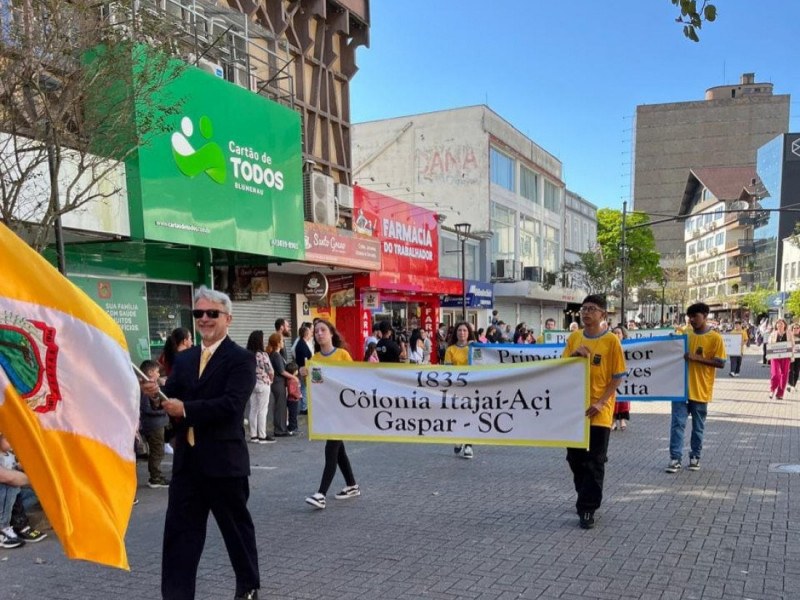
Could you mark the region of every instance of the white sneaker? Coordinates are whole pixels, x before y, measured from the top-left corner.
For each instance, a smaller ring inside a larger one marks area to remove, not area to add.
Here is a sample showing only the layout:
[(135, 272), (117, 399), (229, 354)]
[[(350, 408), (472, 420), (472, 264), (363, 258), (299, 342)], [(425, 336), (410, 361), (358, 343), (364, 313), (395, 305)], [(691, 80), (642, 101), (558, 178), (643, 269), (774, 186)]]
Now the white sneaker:
[(337, 499), (347, 499), (357, 497), (361, 495), (360, 489), (358, 484), (354, 484), (356, 485), (346, 487), (336, 494), (335, 497)]
[(24, 545), (24, 541), (15, 533), (12, 527), (9, 526), (0, 530), (0, 547), (8, 549), (17, 548)]
[(473, 449), (471, 445), (465, 445), (463, 451), (463, 458), (468, 459), (472, 459), (473, 457)]
[(668, 464), (665, 470), (667, 473), (671, 473), (673, 474), (678, 472), (682, 467), (681, 460), (677, 459), (672, 459)]
[(326, 506), (326, 500), (324, 495), (320, 493), (316, 493), (311, 496), (305, 498), (305, 502), (310, 505), (318, 509), (324, 509)]

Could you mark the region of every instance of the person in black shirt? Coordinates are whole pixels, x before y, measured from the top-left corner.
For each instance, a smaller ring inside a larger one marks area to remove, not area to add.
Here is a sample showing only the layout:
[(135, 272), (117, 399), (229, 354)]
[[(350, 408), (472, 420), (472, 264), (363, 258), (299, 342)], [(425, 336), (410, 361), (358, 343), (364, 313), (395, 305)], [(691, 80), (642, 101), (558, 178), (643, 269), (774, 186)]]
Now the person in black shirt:
[(393, 363), (399, 363), (401, 355), (401, 348), (393, 338), (393, 333), (392, 327), (388, 321), (381, 321), (379, 329), (381, 337), (377, 344), (377, 351), (380, 362)]

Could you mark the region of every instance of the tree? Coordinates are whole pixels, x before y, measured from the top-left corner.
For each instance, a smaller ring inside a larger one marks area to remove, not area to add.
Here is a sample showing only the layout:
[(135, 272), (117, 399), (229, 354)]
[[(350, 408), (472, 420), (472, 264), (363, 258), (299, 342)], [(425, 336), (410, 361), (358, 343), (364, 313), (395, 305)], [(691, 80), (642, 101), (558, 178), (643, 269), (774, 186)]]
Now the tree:
[(717, 12), (715, 5), (707, 0), (703, 0), (699, 10), (697, 6), (697, 0), (671, 0), (672, 4), (680, 9), (680, 15), (676, 18), (676, 22), (682, 24), (685, 37), (695, 42), (699, 42), (699, 37), (697, 31), (702, 28), (703, 22), (712, 22), (716, 20)]
[[(626, 217), (626, 239), (625, 284), (628, 289), (661, 280), (662, 275), (659, 263), (660, 256), (657, 251), (651, 228), (647, 226), (650, 217), (642, 213), (629, 213)], [(597, 241), (602, 250), (603, 258), (607, 265), (621, 265), (622, 247), (622, 214), (619, 210), (603, 208), (597, 212), (598, 228)]]
[(605, 293), (612, 288), (612, 283), (616, 276), (618, 265), (605, 259), (601, 247), (597, 246), (593, 250), (579, 254), (579, 260), (575, 262), (564, 263), (564, 269), (570, 273), (574, 284), (585, 289), (589, 294), (600, 293)]
[[(122, 0), (106, 5), (85, 0), (28, 0), (13, 4), (0, 23), (0, 219), (39, 252), (51, 241), (53, 230), (59, 235), (61, 217), (94, 201), (102, 202), (119, 193), (121, 184), (112, 183), (109, 176), (142, 145), (146, 145), (151, 137), (165, 133), (167, 119), (181, 108), (174, 101), (158, 100), (157, 91), (178, 74), (178, 63), (169, 57), (173, 52), (173, 29), (163, 14), (140, 8), (140, 2)], [(59, 247), (59, 266), (63, 269), (63, 253)]]
[(797, 317), (800, 313), (800, 290), (795, 290), (790, 294), (785, 303), (785, 312), (789, 313)]
[(746, 308), (750, 311), (752, 318), (769, 312), (768, 298), (771, 294), (775, 293), (774, 284), (770, 287), (759, 287), (748, 293), (743, 296), (740, 301), (740, 306)]

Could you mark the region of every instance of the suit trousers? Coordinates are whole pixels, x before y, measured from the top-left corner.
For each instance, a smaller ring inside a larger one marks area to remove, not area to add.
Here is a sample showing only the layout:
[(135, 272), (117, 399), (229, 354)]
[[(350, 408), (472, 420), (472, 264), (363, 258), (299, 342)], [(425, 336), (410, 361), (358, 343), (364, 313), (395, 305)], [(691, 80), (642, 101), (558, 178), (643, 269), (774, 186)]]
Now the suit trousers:
[(222, 535), (236, 578), (236, 595), (243, 595), (250, 590), (260, 588), (260, 582), (254, 524), (248, 509), (249, 486), (248, 477), (207, 477), (191, 467), (173, 474), (169, 490), (169, 498), (166, 516), (162, 557), (162, 596), (164, 600), (194, 600), (197, 570), (204, 546), (209, 512), (213, 514)]

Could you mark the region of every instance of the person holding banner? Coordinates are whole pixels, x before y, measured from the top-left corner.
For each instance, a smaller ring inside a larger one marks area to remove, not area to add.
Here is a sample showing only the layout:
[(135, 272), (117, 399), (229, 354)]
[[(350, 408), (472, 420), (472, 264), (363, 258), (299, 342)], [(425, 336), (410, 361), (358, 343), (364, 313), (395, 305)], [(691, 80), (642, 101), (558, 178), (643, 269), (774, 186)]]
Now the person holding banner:
[[(447, 347), (443, 361), (443, 364), (448, 365), (462, 366), (469, 365), (469, 343), (476, 340), (472, 327), (468, 322), (463, 321), (456, 323), (450, 345)], [(472, 444), (454, 445), (454, 452), (456, 456), (460, 455), (466, 459), (471, 459), (474, 457)]]
[(589, 359), (590, 369), (590, 405), (585, 414), (590, 420), (590, 435), (588, 450), (567, 448), (567, 461), (573, 474), (574, 484), (577, 494), (576, 506), (581, 529), (592, 529), (595, 524), (594, 513), (601, 506), (608, 444), (613, 418), (617, 387), (627, 371), (620, 339), (601, 325), (606, 317), (606, 299), (600, 295), (589, 295), (583, 300), (580, 315), (584, 328), (571, 332), (561, 357), (583, 357)]
[[(770, 399), (775, 397), (779, 400), (783, 399), (788, 379), (789, 370), (793, 357), (794, 336), (792, 332), (787, 330), (787, 325), (784, 319), (780, 318), (774, 323), (774, 328), (769, 337), (767, 349), (767, 356), (770, 362)], [(772, 346), (779, 343), (781, 346)]]
[[(342, 490), (335, 495), (335, 499), (348, 499), (357, 497), (361, 494), (359, 486), (356, 481), (342, 440), (327, 440), (325, 448), (325, 464), (318, 492), (304, 499), (306, 503), (318, 509), (324, 509), (326, 505), (326, 495), (335, 475), (338, 466), (344, 476), (346, 485)], [(316, 362), (353, 362), (344, 342), (335, 327), (330, 322), (320, 319), (314, 326), (315, 353), (311, 359)], [(305, 367), (301, 375), (308, 375)]]
[(682, 467), (684, 433), (689, 414), (692, 418), (692, 431), (690, 443), (689, 470), (694, 471), (699, 470), (707, 408), (708, 403), (712, 401), (716, 369), (724, 368), (726, 357), (724, 341), (721, 335), (707, 324), (707, 318), (710, 308), (706, 303), (695, 303), (687, 308), (686, 313), (692, 327), (684, 331), (688, 338), (688, 351), (683, 355), (688, 364), (688, 401), (673, 401), (671, 408), (670, 452), (670, 460), (666, 469), (667, 473), (677, 473)]
[(738, 334), (741, 338), (740, 352), (738, 356), (730, 355), (730, 377), (735, 378), (739, 376), (741, 367), (742, 359), (744, 352), (745, 345), (748, 340), (748, 335), (747, 331), (743, 329), (741, 320), (737, 319), (734, 324), (734, 327), (731, 332), (733, 334)]

